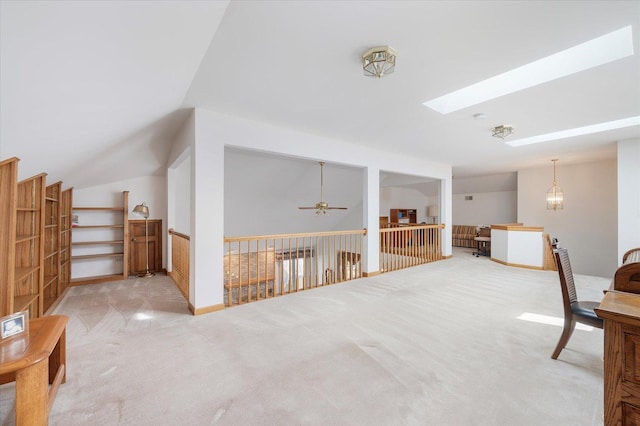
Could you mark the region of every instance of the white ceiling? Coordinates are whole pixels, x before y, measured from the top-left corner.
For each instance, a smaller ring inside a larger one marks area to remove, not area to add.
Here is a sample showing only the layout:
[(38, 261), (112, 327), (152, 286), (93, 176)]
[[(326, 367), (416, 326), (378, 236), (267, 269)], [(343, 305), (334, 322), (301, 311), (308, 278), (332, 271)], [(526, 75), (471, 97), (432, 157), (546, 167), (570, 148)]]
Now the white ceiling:
[[(640, 1), (340, 1), (256, 1), (24, 2), (0, 1), (0, 158), (19, 156), (21, 176), (47, 171), (51, 178), (76, 186), (87, 186), (137, 176), (163, 174), (171, 141), (188, 108), (194, 106), (451, 164), (456, 177), (506, 173), (526, 168), (550, 165), (550, 158), (560, 158), (559, 165), (615, 157), (615, 141), (640, 137), (640, 126), (516, 148), (510, 147), (490, 135), (491, 126), (513, 124), (518, 138), (640, 115)], [(636, 55), (442, 116), (421, 103), (629, 25), (633, 26)], [(380, 80), (362, 76), (360, 54), (372, 46), (389, 44), (399, 52), (396, 73)], [(475, 113), (486, 113), (486, 120), (473, 120)]]

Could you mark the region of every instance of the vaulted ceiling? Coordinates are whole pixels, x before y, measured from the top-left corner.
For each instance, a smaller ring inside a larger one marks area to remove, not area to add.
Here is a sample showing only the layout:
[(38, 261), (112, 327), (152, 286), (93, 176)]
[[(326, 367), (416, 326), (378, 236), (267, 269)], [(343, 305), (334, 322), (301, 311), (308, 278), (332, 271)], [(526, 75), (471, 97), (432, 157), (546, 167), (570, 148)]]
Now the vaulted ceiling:
[[(164, 174), (170, 145), (189, 108), (197, 107), (450, 164), (456, 177), (495, 174), (548, 165), (551, 158), (560, 158), (561, 163), (581, 162), (615, 157), (615, 141), (640, 137), (639, 126), (514, 148), (491, 136), (490, 129), (499, 124), (512, 124), (521, 138), (640, 115), (640, 1), (298, 1), (8, 1), (0, 1), (0, 158), (18, 156), (22, 178), (43, 171), (71, 186), (83, 187), (139, 176)], [(635, 55), (443, 115), (426, 107), (422, 103), (630, 25), (633, 33)], [(396, 72), (380, 80), (362, 76), (361, 54), (370, 47), (389, 44), (399, 51)], [(477, 112), (486, 115), (485, 120), (473, 120)]]

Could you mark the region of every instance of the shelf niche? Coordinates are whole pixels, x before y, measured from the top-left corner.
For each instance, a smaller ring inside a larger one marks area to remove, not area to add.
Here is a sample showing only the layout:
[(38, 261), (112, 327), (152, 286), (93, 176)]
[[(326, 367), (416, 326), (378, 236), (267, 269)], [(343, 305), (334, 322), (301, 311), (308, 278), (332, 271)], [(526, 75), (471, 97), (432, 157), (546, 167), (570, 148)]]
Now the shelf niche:
[[(73, 237), (71, 242), (72, 252), (72, 277), (70, 281), (71, 286), (126, 279), (129, 271), (128, 262), (129, 255), (128, 204), (129, 191), (122, 191), (122, 207), (72, 207), (72, 222)], [(91, 269), (99, 271), (99, 275), (86, 276), (82, 274), (83, 270), (90, 269), (84, 264), (91, 261)], [(78, 270), (82, 271), (76, 276)]]

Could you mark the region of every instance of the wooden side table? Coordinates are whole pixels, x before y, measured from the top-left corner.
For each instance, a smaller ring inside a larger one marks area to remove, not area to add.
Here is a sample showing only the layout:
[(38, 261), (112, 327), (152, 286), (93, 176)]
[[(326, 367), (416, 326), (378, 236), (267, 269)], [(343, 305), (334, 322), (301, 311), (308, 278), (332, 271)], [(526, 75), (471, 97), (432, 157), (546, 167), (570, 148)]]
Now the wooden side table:
[(48, 316), (29, 321), (29, 332), (0, 342), (0, 384), (16, 381), (16, 397), (15, 401), (16, 425), (47, 425), (49, 412), (60, 384), (66, 381), (65, 365), (66, 361), (66, 325), (69, 317), (63, 316)]

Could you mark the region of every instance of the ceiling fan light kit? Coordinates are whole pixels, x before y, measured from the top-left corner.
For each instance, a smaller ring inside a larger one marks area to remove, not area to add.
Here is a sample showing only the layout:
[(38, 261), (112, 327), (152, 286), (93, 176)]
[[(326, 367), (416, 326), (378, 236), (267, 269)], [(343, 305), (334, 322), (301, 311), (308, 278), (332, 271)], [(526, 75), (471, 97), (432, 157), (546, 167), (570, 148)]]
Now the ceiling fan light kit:
[(297, 207), (301, 210), (316, 210), (315, 214), (320, 216), (320, 214), (324, 215), (328, 214), (328, 210), (347, 210), (347, 207), (330, 207), (328, 203), (323, 200), (323, 170), (324, 162), (320, 161), (320, 201), (311, 207)]

